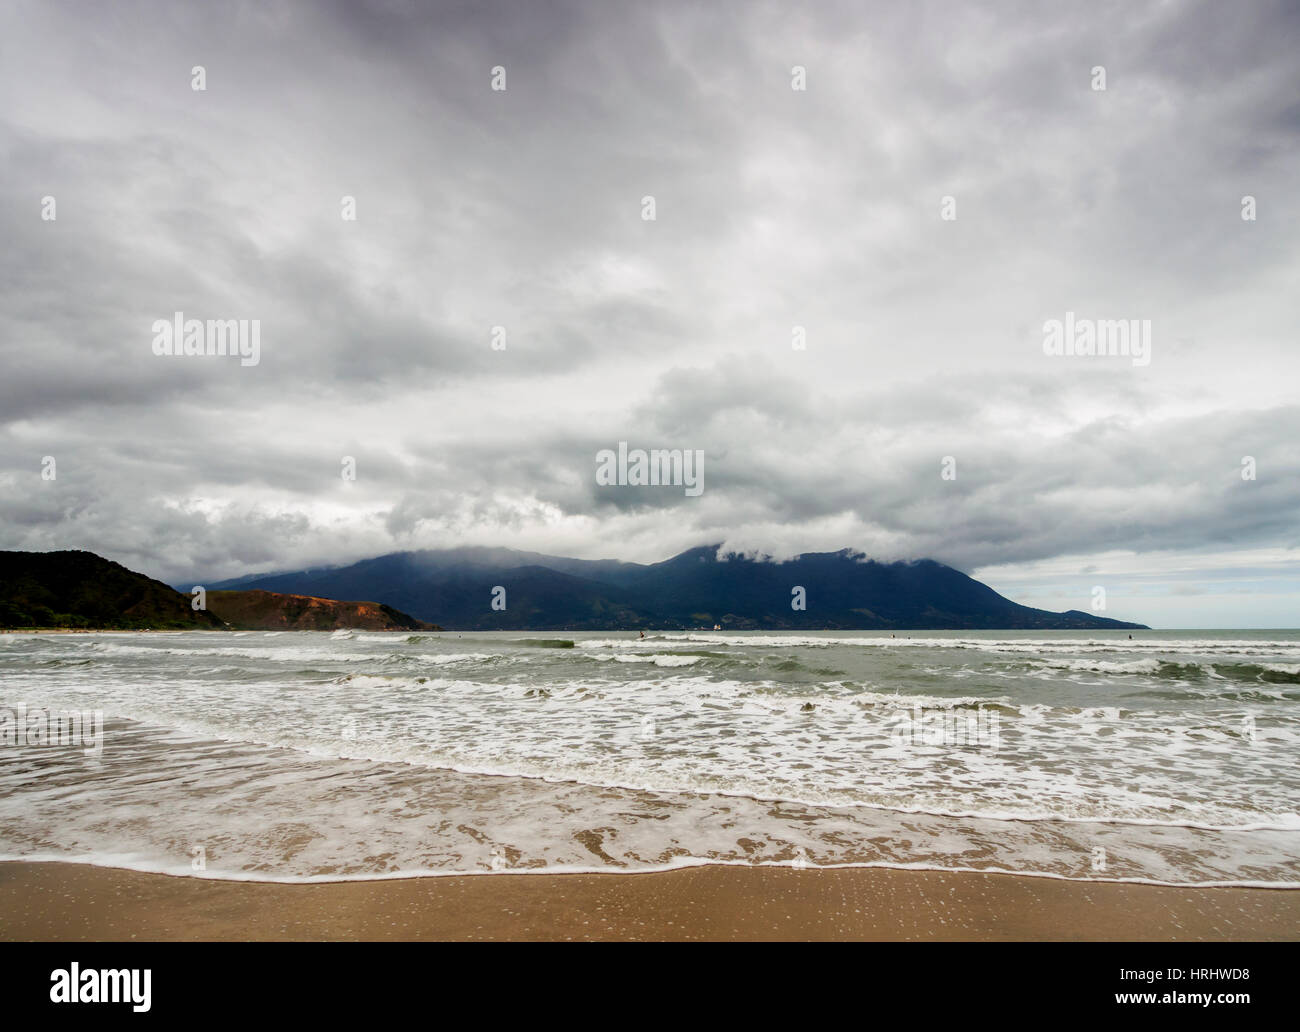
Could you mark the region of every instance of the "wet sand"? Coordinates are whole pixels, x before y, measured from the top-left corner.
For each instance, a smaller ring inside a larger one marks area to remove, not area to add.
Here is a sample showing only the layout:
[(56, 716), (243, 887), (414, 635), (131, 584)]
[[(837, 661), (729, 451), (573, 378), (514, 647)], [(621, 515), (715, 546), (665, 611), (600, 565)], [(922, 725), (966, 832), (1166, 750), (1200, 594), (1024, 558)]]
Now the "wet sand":
[(855, 868), (827, 870), (713, 866), (647, 874), (487, 875), (308, 884), (218, 881), (60, 863), (0, 862), (0, 939), (13, 941), (244, 940), (1010, 940), (1213, 941), (1300, 939), (1300, 890), (1191, 889), (999, 875)]

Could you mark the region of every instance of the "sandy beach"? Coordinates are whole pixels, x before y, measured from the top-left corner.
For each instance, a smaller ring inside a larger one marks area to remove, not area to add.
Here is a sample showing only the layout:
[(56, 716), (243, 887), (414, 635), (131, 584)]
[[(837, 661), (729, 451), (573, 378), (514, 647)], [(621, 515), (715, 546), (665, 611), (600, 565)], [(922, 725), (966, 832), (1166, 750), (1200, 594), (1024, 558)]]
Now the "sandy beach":
[(176, 634), (182, 632), (175, 629), (170, 630), (109, 628), (105, 629), (89, 628), (18, 628), (0, 628), (0, 634), (15, 635), (119, 635), (126, 636), (142, 634)]
[(237, 940), (699, 940), (1232, 941), (1300, 939), (1300, 891), (1257, 889), (1189, 889), (1002, 875), (857, 868), (824, 870), (715, 866), (645, 874), (488, 875), (304, 884), (215, 881), (72, 864), (9, 862), (0, 865), (0, 938), (10, 941)]

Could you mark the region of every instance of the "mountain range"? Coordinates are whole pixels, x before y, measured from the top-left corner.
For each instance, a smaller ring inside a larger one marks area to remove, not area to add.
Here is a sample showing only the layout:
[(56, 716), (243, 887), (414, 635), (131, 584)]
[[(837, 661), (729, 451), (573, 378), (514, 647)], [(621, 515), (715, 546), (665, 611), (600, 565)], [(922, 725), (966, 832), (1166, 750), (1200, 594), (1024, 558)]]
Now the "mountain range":
[[(659, 563), (644, 564), (610, 560), (582, 560), (500, 548), (474, 547), (392, 553), (348, 565), (245, 577), (210, 585), (210, 589), (253, 589), (330, 598), (371, 598), (451, 630), (581, 630), (725, 628), (732, 629), (1145, 629), (1145, 625), (1119, 621), (1076, 610), (1056, 613), (1019, 605), (965, 574), (931, 559), (879, 563), (851, 550), (805, 554), (780, 563), (720, 552), (720, 546), (696, 547)], [(801, 588), (806, 609), (792, 608)]]

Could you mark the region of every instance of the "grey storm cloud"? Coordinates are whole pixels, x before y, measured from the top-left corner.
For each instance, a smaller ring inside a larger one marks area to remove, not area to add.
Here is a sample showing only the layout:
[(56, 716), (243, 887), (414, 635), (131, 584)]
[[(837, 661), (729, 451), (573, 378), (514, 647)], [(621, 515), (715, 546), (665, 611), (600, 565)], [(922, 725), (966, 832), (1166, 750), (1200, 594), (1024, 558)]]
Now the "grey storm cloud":
[[(1300, 507), (1296, 161), (1300, 150), (1300, 11), (1289, 3), (716, 4), (338, 2), (333, 4), (16, 3), (0, 17), (0, 548), (87, 547), (170, 580), (350, 560), (400, 548), (482, 544), (649, 561), (713, 540), (775, 555), (848, 546), (887, 557), (932, 556), (971, 571), (1110, 554), (1184, 555), (1188, 568), (1254, 570), (1261, 579), (1292, 568)], [(1152, 363), (1043, 354), (1043, 323), (1063, 316), (1151, 320)], [(260, 320), (261, 362), (153, 355), (151, 325), (180, 311), (190, 318)], [(597, 484), (596, 453), (618, 445), (703, 451), (705, 492)], [(57, 459), (57, 480), (40, 478), (44, 457)], [(357, 462), (356, 482), (339, 477), (345, 457)], [(191, 89), (192, 67), (204, 67), (206, 90)]]

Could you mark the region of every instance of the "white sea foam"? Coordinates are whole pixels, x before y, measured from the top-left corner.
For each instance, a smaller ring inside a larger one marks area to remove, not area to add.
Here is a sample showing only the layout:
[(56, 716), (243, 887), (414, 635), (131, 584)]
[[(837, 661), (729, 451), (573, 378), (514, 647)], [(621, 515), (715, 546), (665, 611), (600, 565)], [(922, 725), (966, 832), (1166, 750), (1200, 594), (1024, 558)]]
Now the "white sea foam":
[(1037, 661), (1042, 667), (1080, 672), (1093, 672), (1127, 674), (1156, 674), (1160, 668), (1160, 660), (1147, 658), (1127, 662), (1090, 659), (1082, 660), (1045, 660)]
[(612, 659), (624, 663), (652, 663), (657, 666), (666, 667), (677, 667), (694, 665), (704, 657), (667, 654), (654, 654), (652, 655), (618, 655), (610, 657), (599, 657)]
[(822, 648), (836, 646), (872, 649), (958, 649), (985, 652), (1029, 653), (1034, 654), (1096, 652), (1201, 652), (1244, 656), (1274, 654), (1280, 652), (1300, 655), (1300, 642), (1292, 640), (1163, 639), (1159, 638), (1125, 639), (1060, 639), (1008, 638), (1004, 639), (940, 638), (912, 635), (897, 637), (856, 637), (786, 634), (679, 633), (658, 635), (644, 639), (588, 639), (577, 642), (578, 647), (590, 649), (608, 648), (625, 649), (661, 648), (668, 644), (691, 644), (751, 648)]
[[(1061, 639), (1061, 651), (1010, 638), (932, 639), (933, 645), (849, 638), (800, 635), (654, 635), (644, 639), (572, 636), (578, 648), (538, 648), (516, 635), (182, 635), (19, 636), (0, 642), (0, 704), (106, 711), (105, 767), (94, 773), (55, 751), (0, 749), (0, 850), (23, 856), (50, 849), (162, 865), (169, 844), (194, 836), (223, 843), (212, 876), (374, 877), (374, 857), (389, 856), (396, 872), (488, 870), (490, 843), (506, 844), (540, 870), (577, 869), (606, 854), (623, 869), (649, 869), (686, 851), (703, 862), (780, 862), (797, 843), (819, 864), (953, 865), (997, 842), (1000, 865), (1023, 872), (1087, 878), (1090, 841), (1099, 835), (1127, 880), (1297, 882), (1300, 732), (1292, 650), (1226, 639), (1201, 650), (1189, 638), (1156, 652), (1111, 641), (1104, 656), (1080, 647), (1092, 638)], [(897, 737), (900, 721), (937, 720), (940, 731), (982, 713), (998, 718), (997, 745)], [(439, 814), (436, 827), (412, 814)], [(1242, 662), (1247, 645), (1263, 654)]]

